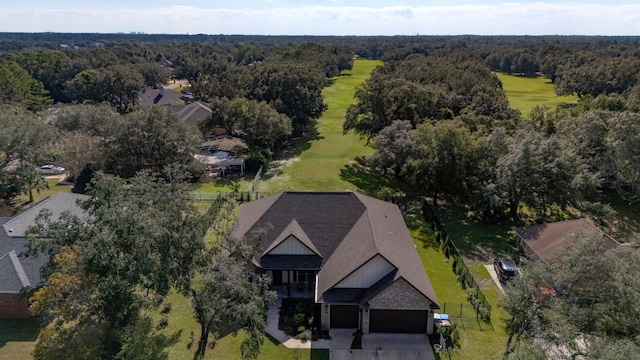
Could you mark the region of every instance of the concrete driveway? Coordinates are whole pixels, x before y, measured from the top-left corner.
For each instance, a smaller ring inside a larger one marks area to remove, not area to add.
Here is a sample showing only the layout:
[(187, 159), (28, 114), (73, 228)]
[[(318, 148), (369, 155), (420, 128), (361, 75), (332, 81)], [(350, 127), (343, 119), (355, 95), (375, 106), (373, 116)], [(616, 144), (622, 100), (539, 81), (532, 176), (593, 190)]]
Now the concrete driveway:
[(505, 292), (504, 286), (505, 288), (506, 284), (502, 284), (499, 280), (495, 271), (495, 269), (492, 264), (490, 265), (485, 265), (485, 267), (489, 273), (496, 285), (502, 293), (504, 296)]
[(331, 340), (303, 341), (292, 338), (277, 328), (281, 301), (280, 296), (273, 305), (268, 309), (267, 316), (266, 332), (289, 348), (299, 348), (330, 349), (330, 360), (436, 360), (426, 334), (404, 334), (376, 333), (364, 335), (362, 339), (362, 349), (351, 349), (351, 347), (356, 329), (330, 329)]
[[(329, 348), (330, 352), (330, 360), (434, 360), (435, 357), (429, 343), (427, 336), (423, 334), (415, 334), (377, 333), (364, 335), (362, 339), (362, 349), (350, 349), (353, 330), (349, 330), (345, 333), (341, 333), (343, 330), (331, 330), (332, 341), (338, 337), (343, 337), (349, 340), (347, 349), (340, 346), (333, 346)], [(335, 345), (348, 343), (346, 341), (338, 341)]]

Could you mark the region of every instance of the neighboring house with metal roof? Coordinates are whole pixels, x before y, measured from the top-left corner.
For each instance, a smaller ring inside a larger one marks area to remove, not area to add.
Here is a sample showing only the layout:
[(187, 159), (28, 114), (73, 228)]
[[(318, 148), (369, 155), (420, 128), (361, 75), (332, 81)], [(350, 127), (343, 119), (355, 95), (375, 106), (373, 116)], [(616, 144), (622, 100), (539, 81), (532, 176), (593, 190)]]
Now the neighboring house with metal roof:
[(588, 236), (597, 235), (600, 240), (603, 251), (610, 250), (621, 245), (611, 237), (583, 218), (545, 224), (541, 224), (517, 228), (515, 230), (518, 242), (524, 250), (526, 255), (533, 261), (542, 261), (546, 263), (550, 263), (561, 256), (567, 240), (571, 236), (577, 234)]
[(26, 232), (29, 227), (35, 224), (35, 220), (42, 210), (46, 209), (50, 211), (52, 220), (57, 220), (64, 211), (82, 217), (84, 212), (78, 205), (78, 201), (86, 200), (89, 196), (68, 192), (62, 192), (43, 200), (21, 213), (11, 218), (0, 218), (0, 260), (0, 318), (25, 318), (29, 316), (27, 301), (18, 298), (17, 296), (23, 288), (36, 286), (41, 282), (40, 269), (48, 260), (43, 254), (36, 257), (24, 257), (20, 255), (27, 250), (27, 243)]
[(364, 335), (372, 332), (433, 333), (433, 311), (440, 308), (439, 303), (414, 245), (399, 208), (394, 204), (353, 192), (285, 192), (244, 204), (239, 213), (233, 235), (237, 237), (248, 236), (255, 232), (266, 231), (261, 240), (261, 256), (253, 261), (256, 267), (270, 276), (274, 287), (286, 296), (305, 294), (313, 298), (320, 308), (322, 329), (343, 328), (359, 329)]

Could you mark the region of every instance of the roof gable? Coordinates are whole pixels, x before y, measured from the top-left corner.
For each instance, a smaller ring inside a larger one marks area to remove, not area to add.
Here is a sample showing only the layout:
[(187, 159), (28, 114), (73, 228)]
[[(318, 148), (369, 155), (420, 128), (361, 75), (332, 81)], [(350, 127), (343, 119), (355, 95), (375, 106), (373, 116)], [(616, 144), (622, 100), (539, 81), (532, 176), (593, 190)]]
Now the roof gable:
[(175, 112), (179, 119), (186, 122), (197, 126), (200, 121), (205, 118), (211, 115), (212, 111), (208, 105), (204, 103), (199, 101), (195, 101), (190, 103), (183, 106), (172, 106), (171, 109)]
[(263, 255), (269, 254), (280, 255), (321, 255), (309, 238), (294, 218), (291, 222), (273, 242), (264, 252)]
[(396, 270), (396, 267), (390, 263), (380, 255), (376, 255), (358, 268), (335, 285), (336, 288), (368, 288), (370, 287), (379, 281), (392, 271)]
[(356, 270), (365, 263), (378, 254), (373, 242), (371, 228), (368, 217), (364, 213), (344, 239), (331, 257), (324, 265), (318, 275), (318, 296), (322, 296), (324, 292), (329, 290)]
[(400, 277), (367, 300), (371, 309), (388, 309), (411, 310), (425, 310), (434, 308), (432, 301), (405, 279)]
[(140, 106), (145, 107), (156, 105), (163, 105), (184, 104), (184, 100), (181, 100), (182, 94), (170, 89), (147, 89), (139, 92), (140, 100)]
[(233, 236), (239, 238), (250, 235), (254, 232), (265, 231), (265, 235), (262, 237), (261, 248), (263, 252), (276, 240), (295, 219), (300, 228), (306, 235), (324, 261), (331, 256), (365, 210), (364, 206), (351, 192), (335, 193), (303, 192), (286, 192), (244, 204), (239, 212), (237, 225), (233, 232)]
[[(294, 222), (307, 237), (322, 258), (322, 262), (318, 276), (316, 300), (322, 302), (324, 293), (333, 289), (342, 291), (350, 288), (335, 288), (341, 281), (346, 280), (341, 286), (347, 286), (351, 281), (346, 279), (369, 261), (378, 255), (395, 269), (385, 276), (385, 284), (402, 278), (438, 307), (438, 301), (414, 245), (399, 208), (394, 204), (357, 193), (349, 192), (286, 192), (244, 204), (238, 216), (238, 225), (234, 230), (234, 236), (243, 237), (261, 229), (267, 230), (261, 244), (264, 253), (271, 250), (291, 234), (290, 228)], [(259, 258), (255, 264), (260, 267)]]

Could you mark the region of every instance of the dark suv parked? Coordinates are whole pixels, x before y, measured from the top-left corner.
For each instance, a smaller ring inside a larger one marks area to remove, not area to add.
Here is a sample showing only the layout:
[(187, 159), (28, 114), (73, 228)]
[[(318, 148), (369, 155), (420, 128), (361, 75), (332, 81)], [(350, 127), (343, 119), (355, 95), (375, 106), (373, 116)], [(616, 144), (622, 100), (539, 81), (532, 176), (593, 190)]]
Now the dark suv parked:
[(508, 258), (499, 257), (494, 259), (494, 268), (496, 272), (498, 278), (501, 282), (505, 282), (512, 278), (516, 275), (517, 267), (514, 261)]

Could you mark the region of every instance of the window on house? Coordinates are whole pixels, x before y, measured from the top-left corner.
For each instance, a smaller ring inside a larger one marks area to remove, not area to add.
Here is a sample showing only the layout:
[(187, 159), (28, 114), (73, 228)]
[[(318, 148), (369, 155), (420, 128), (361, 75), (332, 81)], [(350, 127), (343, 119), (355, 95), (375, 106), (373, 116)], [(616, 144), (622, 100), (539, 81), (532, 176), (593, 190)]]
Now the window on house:
[(311, 270), (300, 270), (294, 273), (294, 282), (306, 282), (308, 283), (315, 282), (315, 271)]

